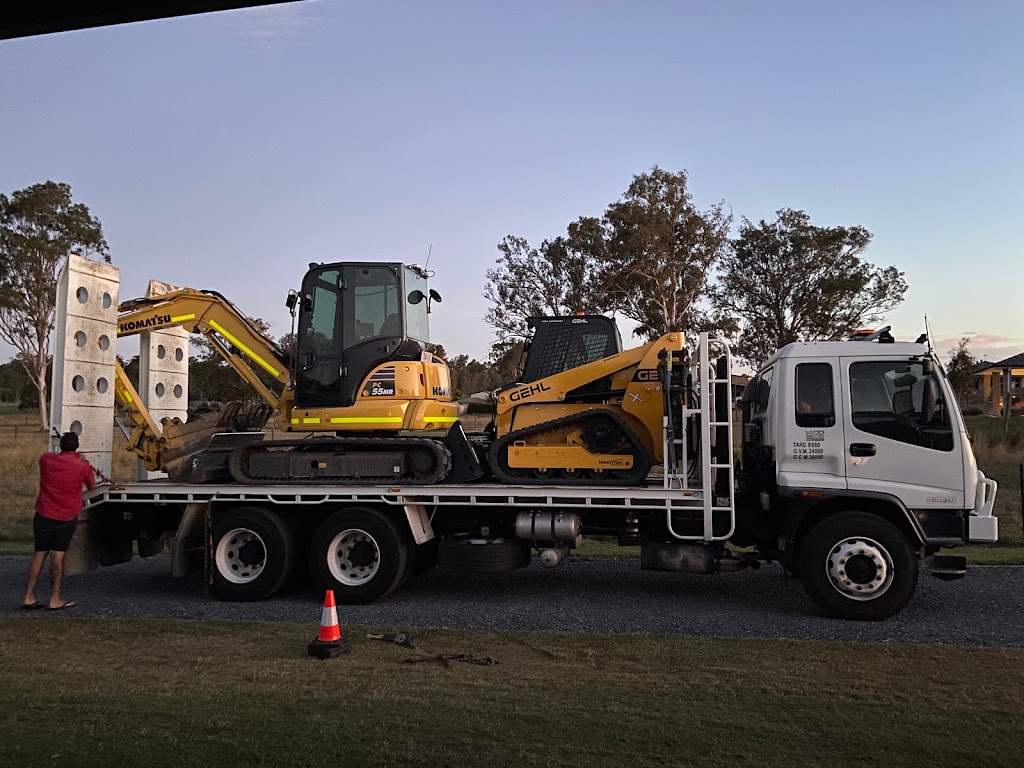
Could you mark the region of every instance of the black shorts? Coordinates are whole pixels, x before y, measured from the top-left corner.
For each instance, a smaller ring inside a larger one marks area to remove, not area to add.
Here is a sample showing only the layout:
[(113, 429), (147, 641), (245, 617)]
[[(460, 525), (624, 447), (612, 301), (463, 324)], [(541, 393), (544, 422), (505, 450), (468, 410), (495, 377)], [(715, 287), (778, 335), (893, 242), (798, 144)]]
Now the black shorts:
[(44, 517), (36, 513), (33, 522), (33, 526), (36, 552), (55, 551), (67, 551), (77, 526), (77, 518), (70, 521), (59, 521)]

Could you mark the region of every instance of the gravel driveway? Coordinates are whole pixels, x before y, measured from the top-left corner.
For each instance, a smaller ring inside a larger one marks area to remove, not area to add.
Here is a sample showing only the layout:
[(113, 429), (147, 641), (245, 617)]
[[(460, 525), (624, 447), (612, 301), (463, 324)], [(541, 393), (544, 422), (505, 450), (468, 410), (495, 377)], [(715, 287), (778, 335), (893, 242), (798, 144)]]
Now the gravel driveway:
[[(412, 578), (402, 590), (371, 606), (339, 606), (341, 623), (401, 628), (432, 627), (497, 630), (527, 630), (602, 633), (627, 633), (879, 641), (1024, 647), (1024, 567), (973, 567), (965, 579), (947, 584), (922, 573), (916, 595), (907, 608), (891, 620), (878, 623), (841, 622), (821, 616), (796, 579), (785, 576), (777, 565), (717, 577), (640, 571), (637, 559), (620, 558), (569, 559), (551, 571), (537, 564), (513, 573), (465, 576), (435, 570)], [(128, 617), (307, 622), (318, 625), (322, 593), (308, 585), (295, 585), (272, 599), (257, 603), (225, 603), (204, 597), (202, 578), (171, 579), (167, 555), (67, 578), (64, 593), (79, 604), (68, 615), (87, 617)], [(28, 557), (22, 556), (0, 556), (0, 615), (18, 615)]]

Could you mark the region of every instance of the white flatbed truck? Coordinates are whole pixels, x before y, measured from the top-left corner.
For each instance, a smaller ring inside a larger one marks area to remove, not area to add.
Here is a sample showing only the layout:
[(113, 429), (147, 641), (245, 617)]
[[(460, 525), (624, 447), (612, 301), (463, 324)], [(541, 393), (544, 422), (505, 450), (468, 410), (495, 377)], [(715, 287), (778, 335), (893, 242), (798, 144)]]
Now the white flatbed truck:
[(742, 458), (734, 479), (729, 356), (711, 357), (707, 335), (700, 336), (689, 385), (699, 394), (665, 423), (665, 462), (660, 474), (633, 488), (496, 484), (331, 486), (326, 484), (248, 485), (233, 483), (186, 484), (162, 480), (100, 486), (88, 494), (68, 568), (80, 571), (159, 553), (169, 545), (173, 576), (206, 566), (214, 595), (227, 600), (257, 600), (271, 595), (305, 562), (316, 579), (333, 588), (340, 603), (370, 603), (398, 589), (413, 571), (439, 564), (459, 571), (506, 571), (529, 564), (534, 549), (545, 566), (557, 566), (585, 534), (616, 536), (621, 544), (639, 544), (643, 569), (715, 574), (774, 560), (799, 577), (813, 600), (833, 617), (880, 620), (899, 612), (915, 593), (920, 563), (931, 557), (930, 573), (948, 580), (966, 575), (965, 558), (938, 554), (946, 547), (997, 540), (996, 484), (978, 470), (965, 425), (941, 366), (926, 344), (895, 342), (885, 336), (868, 340), (790, 344), (771, 358), (747, 387), (743, 397)]

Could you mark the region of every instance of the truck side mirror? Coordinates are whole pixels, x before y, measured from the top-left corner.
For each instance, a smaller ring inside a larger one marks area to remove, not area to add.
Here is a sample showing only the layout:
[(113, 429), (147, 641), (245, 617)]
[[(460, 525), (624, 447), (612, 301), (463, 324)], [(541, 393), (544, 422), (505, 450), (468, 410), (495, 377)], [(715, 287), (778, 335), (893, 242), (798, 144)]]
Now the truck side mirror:
[(430, 289), (429, 292), (431, 300), (440, 303), (442, 302), (442, 298), (440, 294), (434, 289)]
[(410, 304), (417, 305), (423, 301), (426, 297), (424, 293), (417, 289), (410, 292), (407, 297)]

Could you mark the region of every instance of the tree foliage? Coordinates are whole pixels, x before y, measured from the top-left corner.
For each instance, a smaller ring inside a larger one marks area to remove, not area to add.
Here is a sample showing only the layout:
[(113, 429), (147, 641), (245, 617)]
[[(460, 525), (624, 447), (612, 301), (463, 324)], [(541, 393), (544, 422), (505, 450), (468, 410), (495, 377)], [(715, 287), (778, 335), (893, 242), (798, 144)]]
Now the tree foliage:
[(519, 367), (524, 347), (523, 341), (517, 341), (510, 344), (503, 350), (492, 355), (489, 361), (479, 361), (464, 354), (457, 355), (447, 360), (451, 376), (453, 400), (463, 399), (475, 394), (492, 392), (496, 389), (516, 381), (520, 373)]
[(861, 257), (873, 237), (864, 227), (821, 227), (812, 225), (806, 212), (782, 209), (771, 223), (763, 220), (756, 224), (744, 219), (738, 234), (720, 265), (719, 281), (712, 295), (716, 308), (739, 321), (737, 354), (755, 367), (783, 345), (800, 340), (827, 340), (843, 338), (858, 327), (874, 323), (901, 302), (907, 287), (903, 274), (893, 266), (879, 269)]
[(38, 392), (41, 424), (44, 430), (49, 430), (47, 386), (47, 367), (50, 355), (50, 334), (53, 328), (56, 298), (54, 288), (57, 268), (69, 254), (85, 257), (100, 256), (109, 262), (109, 252), (100, 223), (83, 203), (73, 203), (70, 185), (48, 181), (13, 192), (10, 197), (0, 193), (0, 337), (17, 349), (17, 359), (31, 378)]
[(543, 241), (538, 248), (531, 246), (526, 239), (512, 235), (506, 236), (498, 246), (500, 254), (496, 267), (487, 270), (484, 296), (491, 304), (485, 319), (497, 330), (499, 338), (497, 348), (502, 349), (527, 335), (527, 318), (533, 316), (605, 312), (611, 305), (602, 287), (604, 263), (603, 255), (604, 239), (601, 224), (596, 218), (581, 218), (568, 226), (566, 235)]
[(649, 172), (635, 176), (622, 198), (608, 207), (604, 217), (606, 231), (608, 264), (606, 285), (615, 307), (639, 324), (637, 332), (653, 339), (669, 331), (700, 331), (709, 324), (703, 299), (707, 296), (710, 276), (728, 241), (731, 216), (720, 202), (703, 211), (697, 208), (688, 189), (686, 171), (671, 173), (655, 166)]
[(700, 330), (708, 324), (706, 297), (710, 275), (727, 242), (731, 218), (720, 202), (703, 211), (697, 208), (687, 187), (687, 172), (672, 173), (656, 167), (635, 177), (622, 197), (608, 206), (602, 218), (581, 217), (567, 227), (566, 234), (532, 247), (524, 238), (508, 235), (499, 245), (498, 267), (488, 271), (484, 296), (492, 304), (486, 319), (497, 331), (500, 339), (526, 336), (526, 317), (617, 311), (638, 323), (637, 332), (653, 339), (671, 330)]
[(969, 348), (971, 338), (966, 336), (960, 338), (957, 344), (949, 351), (950, 357), (947, 369), (947, 377), (957, 397), (961, 407), (966, 407), (968, 397), (974, 383), (974, 371), (977, 361)]

